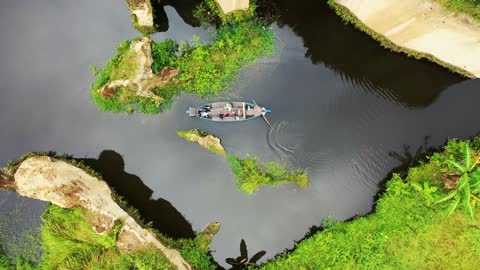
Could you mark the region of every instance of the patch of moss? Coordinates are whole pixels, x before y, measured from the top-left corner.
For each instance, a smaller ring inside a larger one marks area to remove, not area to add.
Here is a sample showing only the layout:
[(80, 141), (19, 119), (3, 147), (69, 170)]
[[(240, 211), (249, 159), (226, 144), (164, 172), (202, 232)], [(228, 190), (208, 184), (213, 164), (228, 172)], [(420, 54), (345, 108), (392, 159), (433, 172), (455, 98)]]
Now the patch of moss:
[(195, 142), (199, 144), (203, 147), (216, 154), (222, 155), (226, 152), (220, 143), (220, 140), (216, 137), (203, 131), (199, 131), (198, 129), (191, 129), (193, 130), (178, 131), (177, 134), (179, 136), (190, 142)]

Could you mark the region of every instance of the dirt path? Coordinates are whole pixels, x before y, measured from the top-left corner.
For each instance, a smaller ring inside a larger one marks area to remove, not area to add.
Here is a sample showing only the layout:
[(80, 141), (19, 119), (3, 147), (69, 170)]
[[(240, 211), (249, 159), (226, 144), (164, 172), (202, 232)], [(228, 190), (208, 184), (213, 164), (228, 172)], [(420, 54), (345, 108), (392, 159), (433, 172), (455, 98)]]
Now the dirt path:
[(399, 46), (419, 52), (433, 55), (440, 60), (464, 70), (476, 77), (480, 77), (480, 23), (465, 15), (453, 13), (434, 0), (335, 0), (336, 3), (347, 8), (367, 26)]

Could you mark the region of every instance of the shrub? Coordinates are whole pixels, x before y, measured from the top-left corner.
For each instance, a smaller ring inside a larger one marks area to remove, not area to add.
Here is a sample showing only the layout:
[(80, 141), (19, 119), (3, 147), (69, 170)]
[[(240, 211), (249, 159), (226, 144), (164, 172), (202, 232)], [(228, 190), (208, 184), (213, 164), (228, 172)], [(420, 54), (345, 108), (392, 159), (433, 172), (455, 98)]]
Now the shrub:
[(289, 182), (293, 182), (302, 188), (306, 188), (308, 186), (309, 180), (307, 172), (302, 170), (288, 170), (278, 163), (276, 162), (268, 162), (262, 165), (258, 162), (257, 158), (248, 156), (244, 159), (240, 159), (233, 155), (227, 153), (227, 159), (230, 163), (233, 174), (237, 180), (237, 187), (243, 191), (251, 194), (256, 192), (260, 186), (267, 185), (273, 186)]

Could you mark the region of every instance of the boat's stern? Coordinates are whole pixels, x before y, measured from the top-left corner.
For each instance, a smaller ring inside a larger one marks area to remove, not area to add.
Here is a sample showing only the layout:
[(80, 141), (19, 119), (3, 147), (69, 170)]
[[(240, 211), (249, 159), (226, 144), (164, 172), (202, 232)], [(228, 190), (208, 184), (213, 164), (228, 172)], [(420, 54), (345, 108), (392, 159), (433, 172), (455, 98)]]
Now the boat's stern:
[(188, 107), (190, 108), (186, 111), (186, 115), (187, 113), (190, 117), (194, 117), (197, 116), (197, 109), (193, 107)]

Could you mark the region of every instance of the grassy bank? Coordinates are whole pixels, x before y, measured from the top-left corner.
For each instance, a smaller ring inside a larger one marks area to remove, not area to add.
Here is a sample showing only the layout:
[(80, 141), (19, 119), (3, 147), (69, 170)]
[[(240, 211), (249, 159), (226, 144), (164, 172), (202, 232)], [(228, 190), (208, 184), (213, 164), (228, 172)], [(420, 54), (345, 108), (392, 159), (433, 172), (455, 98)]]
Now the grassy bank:
[(469, 78), (476, 78), (475, 75), (467, 71), (443, 61), (432, 55), (427, 53), (420, 52), (403, 47), (398, 45), (394, 43), (384, 36), (375, 31), (366, 25), (354, 14), (347, 8), (339, 4), (334, 0), (328, 0), (328, 4), (332, 7), (336, 14), (342, 18), (345, 22), (350, 23), (363, 32), (364, 32), (380, 43), (384, 47), (392, 51), (406, 54), (408, 57), (412, 57), (416, 59), (426, 59), (430, 61), (434, 62), (452, 71), (462, 75)]
[(216, 154), (222, 155), (226, 152), (220, 143), (220, 139), (217, 138), (212, 135), (202, 131), (197, 130), (199, 129), (194, 129), (192, 130), (178, 131), (177, 134), (180, 138), (181, 137), (190, 142), (195, 142), (199, 144), (203, 147), (212, 152)]
[(138, 111), (151, 114), (160, 112), (170, 105), (173, 98), (182, 91), (195, 94), (201, 97), (208, 97), (218, 94), (229, 86), (243, 68), (252, 64), (262, 56), (273, 54), (274, 34), (263, 22), (256, 18), (254, 10), (255, 4), (249, 11), (228, 16), (220, 15), (219, 8), (214, 1), (208, 0), (210, 9), (206, 9), (204, 5), (200, 5), (195, 14), (205, 21), (208, 17), (210, 22), (221, 22), (214, 24), (215, 31), (210, 44), (200, 44), (197, 37), (191, 42), (167, 40), (152, 43), (152, 55), (153, 61), (152, 68), (154, 75), (159, 75), (164, 67), (176, 68), (180, 70), (180, 74), (169, 83), (156, 88), (152, 91), (163, 100), (155, 100), (134, 95), (133, 89), (119, 88), (112, 97), (103, 97), (98, 90), (111, 81), (122, 79), (127, 80), (131, 78), (136, 65), (130, 60), (134, 59), (132, 52), (129, 48), (130, 41), (121, 43), (117, 49), (116, 54), (102, 69), (94, 68), (95, 81), (92, 85), (92, 98), (101, 110), (116, 112), (131, 112)]
[[(451, 140), (441, 153), (434, 154), (429, 161), (409, 170), (408, 175), (404, 180), (398, 174), (388, 181), (386, 191), (376, 203), (373, 213), (365, 217), (359, 217), (350, 222), (338, 222), (326, 221), (323, 225), (324, 229), (296, 245), (293, 252), (279, 256), (276, 260), (263, 265), (261, 269), (477, 269), (480, 255), (480, 214), (470, 215), (470, 211), (478, 208), (477, 202), (480, 191), (480, 171), (478, 165), (480, 158), (480, 138), (469, 142), (469, 155), (465, 155), (466, 141)], [(463, 170), (467, 163), (471, 164), (469, 173)], [(461, 195), (451, 197), (452, 192)]]
[(242, 159), (230, 154), (227, 154), (227, 159), (231, 166), (233, 174), (237, 180), (237, 187), (243, 191), (251, 194), (256, 192), (263, 185), (274, 186), (290, 182), (294, 183), (302, 188), (306, 188), (310, 182), (306, 171), (300, 170), (290, 170), (276, 162), (268, 162), (264, 164), (260, 164), (257, 158), (248, 156), (246, 158)]
[(480, 0), (438, 0), (451, 10), (455, 12), (463, 13), (467, 14), (471, 16), (479, 22), (480, 22)]

